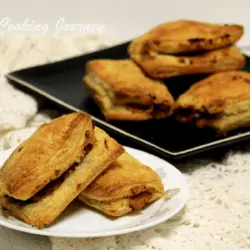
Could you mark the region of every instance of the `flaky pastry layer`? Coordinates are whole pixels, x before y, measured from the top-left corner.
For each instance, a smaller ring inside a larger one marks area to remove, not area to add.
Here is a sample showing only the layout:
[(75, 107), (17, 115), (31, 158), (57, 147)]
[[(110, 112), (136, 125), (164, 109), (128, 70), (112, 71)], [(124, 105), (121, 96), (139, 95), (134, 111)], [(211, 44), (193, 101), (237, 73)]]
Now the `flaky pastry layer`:
[(83, 202), (87, 205), (101, 211), (108, 216), (117, 217), (123, 216), (130, 213), (134, 211), (138, 211), (144, 208), (145, 206), (162, 197), (163, 196), (159, 193), (152, 194), (152, 193), (145, 192), (133, 197), (131, 197), (121, 198), (121, 199), (109, 201), (102, 201), (86, 198), (88, 197), (83, 196), (79, 196), (79, 200)]
[(222, 133), (245, 126), (249, 126), (250, 120), (250, 116), (249, 112), (250, 108), (250, 75), (248, 72), (238, 71), (229, 71), (215, 74), (200, 81), (191, 86), (190, 89), (179, 97), (176, 102), (176, 111), (177, 119), (182, 122), (195, 122), (196, 126), (201, 127), (213, 127)]
[(0, 170), (0, 174), (3, 178), (1, 191), (4, 194), (17, 199), (23, 200), (27, 200), (49, 183), (51, 181), (62, 175), (74, 162), (78, 163), (84, 158), (85, 154), (84, 148), (89, 144), (93, 143), (94, 135), (92, 120), (88, 114), (80, 112), (70, 114), (61, 116), (47, 124), (40, 126), (36, 132), (19, 146), (11, 155)]
[(79, 200), (111, 216), (120, 216), (128, 213), (134, 210), (140, 210), (148, 204), (162, 196), (164, 192), (164, 188), (160, 178), (151, 168), (144, 165), (129, 154), (128, 153), (124, 153), (114, 162), (84, 190), (79, 196)]
[(171, 115), (173, 111), (174, 100), (167, 87), (160, 81), (154, 80), (146, 76), (138, 66), (132, 60), (93, 60), (86, 64), (86, 74), (84, 78), (84, 83), (90, 91), (91, 94), (107, 120), (145, 120), (155, 118), (164, 118)]
[(234, 46), (227, 47), (195, 55), (175, 55), (159, 54), (155, 52), (151, 54), (151, 55), (147, 53), (143, 54), (136, 53), (132, 50), (130, 50), (131, 57), (146, 73), (152, 77), (157, 78), (167, 78), (176, 76), (187, 75), (215, 73), (217, 72), (241, 69), (245, 64), (245, 58), (240, 49)]

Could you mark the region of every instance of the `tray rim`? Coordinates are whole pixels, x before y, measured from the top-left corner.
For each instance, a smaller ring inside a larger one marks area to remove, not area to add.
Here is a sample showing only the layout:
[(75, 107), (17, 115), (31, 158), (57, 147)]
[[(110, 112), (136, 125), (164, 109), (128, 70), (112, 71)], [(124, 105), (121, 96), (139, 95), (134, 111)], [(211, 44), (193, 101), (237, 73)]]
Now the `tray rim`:
[[(218, 145), (223, 145), (231, 141), (234, 143), (239, 139), (243, 138), (246, 139), (246, 137), (250, 136), (250, 131), (245, 132), (225, 138), (220, 139), (216, 141), (211, 142), (194, 147), (184, 150), (176, 152), (170, 151), (163, 148), (155, 144), (136, 136), (131, 134), (96, 117), (90, 114), (90, 115), (94, 121), (116, 132), (121, 134), (126, 137), (129, 137), (130, 139), (138, 141), (156, 150), (158, 150), (166, 154), (172, 158), (183, 158), (186, 154), (190, 154), (190, 153), (199, 151), (207, 148), (211, 148)], [(25, 87), (54, 102), (70, 110), (77, 111), (86, 112), (83, 110), (75, 107), (52, 95), (34, 86), (30, 83), (19, 78), (13, 75), (19, 72), (33, 68), (38, 67), (42, 67), (47, 64), (31, 67), (26, 68), (8, 73), (5, 76), (8, 80), (13, 81)], [(58, 61), (59, 62), (66, 61), (64, 60)], [(70, 59), (76, 58), (74, 57)]]

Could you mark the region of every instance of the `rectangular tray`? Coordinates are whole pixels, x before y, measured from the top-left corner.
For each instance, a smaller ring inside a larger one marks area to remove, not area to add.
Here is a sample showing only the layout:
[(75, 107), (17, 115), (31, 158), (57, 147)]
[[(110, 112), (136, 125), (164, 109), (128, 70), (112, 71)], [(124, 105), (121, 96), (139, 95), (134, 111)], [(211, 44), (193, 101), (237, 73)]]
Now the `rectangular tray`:
[[(92, 53), (75, 57), (57, 62), (33, 67), (12, 72), (6, 75), (7, 79), (13, 84), (37, 94), (71, 111), (84, 111), (89, 113), (92, 117), (96, 124), (118, 135), (121, 135), (134, 142), (138, 143), (143, 148), (164, 158), (178, 159), (227, 145), (244, 140), (248, 139), (250, 135), (249, 128), (236, 131), (223, 138), (219, 138), (214, 132), (208, 129), (197, 129), (185, 124), (180, 124), (171, 118), (162, 120), (154, 120), (138, 122), (126, 122), (122, 121), (118, 122), (111, 121), (107, 122), (82, 83), (82, 79), (86, 62), (93, 59), (123, 59), (128, 58), (127, 49), (129, 42), (113, 47)], [(169, 89), (175, 98), (189, 88), (191, 84), (205, 77), (204, 75), (198, 75), (194, 76), (185, 76), (172, 78), (165, 81)], [(246, 62), (245, 71), (250, 71), (250, 58), (246, 56)]]

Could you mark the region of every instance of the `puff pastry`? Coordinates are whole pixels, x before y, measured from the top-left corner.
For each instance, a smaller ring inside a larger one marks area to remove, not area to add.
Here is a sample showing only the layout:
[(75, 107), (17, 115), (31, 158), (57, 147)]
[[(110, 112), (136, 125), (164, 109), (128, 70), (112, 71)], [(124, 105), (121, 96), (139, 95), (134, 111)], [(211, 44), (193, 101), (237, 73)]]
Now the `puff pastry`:
[[(53, 222), (67, 206), (70, 203), (99, 175), (118, 157), (124, 152), (124, 148), (102, 130), (96, 127), (94, 133), (94, 140), (92, 148), (89, 149), (89, 153), (83, 158), (81, 162), (74, 164), (71, 168), (58, 178), (47, 185), (39, 192), (29, 199), (25, 201), (15, 199), (6, 195), (0, 197), (0, 204), (11, 213), (11, 214), (27, 223), (40, 228)], [(27, 154), (22, 157), (29, 157), (29, 155)], [(80, 126), (77, 130), (81, 130)]]
[(155, 52), (150, 55), (147, 51), (145, 54), (135, 53), (130, 47), (130, 54), (134, 61), (140, 65), (146, 73), (152, 77), (157, 78), (167, 78), (171, 77), (184, 75), (199, 74), (214, 73), (224, 71), (241, 69), (245, 64), (245, 58), (242, 54), (239, 48), (232, 46), (219, 49), (198, 54), (194, 55), (175, 55), (159, 54)]
[(84, 148), (93, 142), (93, 138), (94, 131), (91, 117), (85, 113), (78, 112), (67, 115), (64, 115), (54, 120), (47, 124), (42, 125), (31, 137), (24, 142), (13, 152), (0, 171), (4, 177), (5, 184), (1, 191), (8, 196), (21, 200), (27, 200), (51, 181), (57, 178), (75, 163), (79, 163), (85, 155)]
[(83, 79), (84, 83), (90, 91), (95, 101), (101, 110), (107, 120), (145, 120), (155, 118), (159, 119), (167, 117), (171, 115), (173, 111), (174, 101), (172, 96), (165, 85), (160, 81), (151, 79), (145, 76), (141, 69), (131, 60), (94, 60), (87, 63), (86, 68), (86, 74)]
[(215, 74), (192, 85), (188, 91), (187, 91), (178, 98), (176, 102), (176, 118), (181, 122), (193, 122), (198, 128), (211, 127), (217, 130), (219, 133), (224, 134), (229, 131), (242, 127), (250, 125), (250, 73), (238, 71), (231, 71), (227, 72), (223, 72)]
[(163, 196), (164, 188), (160, 178), (152, 169), (144, 165), (129, 154), (125, 152), (114, 162), (99, 176), (79, 195), (78, 199), (88, 205), (101, 211), (107, 215), (116, 217), (125, 215), (135, 210), (139, 210), (146, 206), (146, 205)]
[(153, 28), (149, 31), (131, 43), (130, 48), (135, 53), (139, 54), (143, 51), (147, 50), (148, 51), (158, 52), (160, 54), (175, 54), (206, 51), (213, 50), (234, 44), (240, 39), (244, 32), (244, 28), (240, 25), (233, 24), (231, 25), (224, 25), (201, 22), (190, 20), (179, 20), (177, 21), (169, 22), (161, 24)]

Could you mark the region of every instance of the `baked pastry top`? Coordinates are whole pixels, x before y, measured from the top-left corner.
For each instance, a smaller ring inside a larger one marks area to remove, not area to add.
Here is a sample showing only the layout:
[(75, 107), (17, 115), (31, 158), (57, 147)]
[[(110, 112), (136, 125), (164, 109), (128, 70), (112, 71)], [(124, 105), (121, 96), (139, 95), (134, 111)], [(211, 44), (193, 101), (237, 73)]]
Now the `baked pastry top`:
[(149, 78), (144, 73), (132, 60), (109, 60), (94, 60), (87, 63), (86, 68), (86, 74), (84, 78), (84, 83), (90, 91), (95, 101), (101, 110), (107, 120), (145, 120), (153, 118), (164, 118), (172, 114), (173, 110), (174, 101), (172, 96), (163, 82)]
[(94, 135), (94, 141), (92, 147), (90, 147), (88, 153), (80, 163), (75, 164), (62, 175), (48, 184), (40, 191), (33, 196), (29, 200), (23, 201), (17, 200), (5, 195), (0, 197), (0, 204), (16, 217), (19, 218), (27, 223), (40, 228), (52, 223), (77, 196), (99, 175), (113, 162), (124, 152), (124, 148), (101, 129), (95, 126)]
[(78, 112), (67, 115), (64, 115), (54, 120), (47, 124), (42, 125), (35, 133), (18, 147), (4, 164), (0, 171), (2, 182), (1, 193), (20, 200), (27, 200), (40, 190), (51, 181), (57, 178), (75, 163), (79, 163), (84, 157), (86, 153), (85, 149), (88, 145), (93, 143), (94, 133), (91, 117), (85, 113)]
[(245, 64), (245, 58), (242, 54), (239, 48), (234, 46), (230, 46), (219, 49), (198, 54), (194, 55), (172, 55), (153, 53), (151, 55), (147, 54), (143, 54), (135, 53), (131, 48), (130, 54), (134, 61), (140, 65), (147, 74), (155, 78), (166, 78), (175, 76), (196, 74), (213, 73), (224, 71), (241, 69)]
[(132, 42), (130, 46), (133, 51), (137, 51), (140, 55), (145, 49), (155, 51), (159, 53), (170, 54), (174, 54), (196, 52), (206, 51), (213, 50), (234, 44), (240, 39), (244, 32), (243, 26), (234, 24), (228, 25), (215, 24), (190, 20), (179, 20), (177, 21), (169, 22), (161, 24), (153, 28), (142, 36)]
[(102, 211), (106, 214), (112, 216), (120, 216), (128, 213), (132, 211), (141, 209), (146, 205), (162, 196), (164, 192), (164, 188), (160, 178), (151, 168), (146, 166), (129, 154), (125, 152), (114, 162), (99, 176), (80, 194), (79, 199), (89, 205), (97, 209)]
[(250, 73), (241, 71), (230, 71), (226, 72), (221, 72), (210, 76), (192, 85), (188, 91), (187, 91), (178, 98), (176, 102), (176, 111), (177, 119), (182, 122), (187, 122), (194, 121), (198, 127), (215, 127), (219, 132), (224, 132), (244, 126), (248, 126), (250, 122)]

